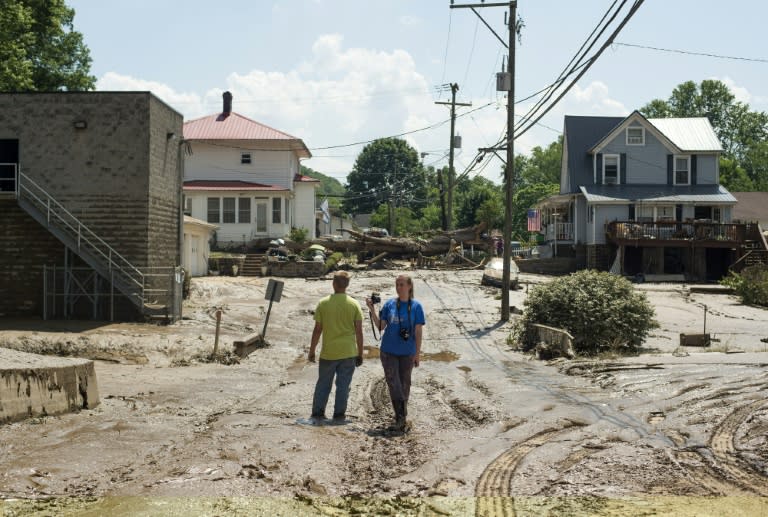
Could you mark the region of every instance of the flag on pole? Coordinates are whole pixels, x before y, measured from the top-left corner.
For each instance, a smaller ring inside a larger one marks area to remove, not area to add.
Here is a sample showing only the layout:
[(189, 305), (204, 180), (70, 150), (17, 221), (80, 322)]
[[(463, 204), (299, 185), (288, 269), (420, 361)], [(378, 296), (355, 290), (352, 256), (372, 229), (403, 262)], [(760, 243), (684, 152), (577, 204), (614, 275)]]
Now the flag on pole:
[(322, 218), (324, 223), (326, 224), (330, 223), (330, 213), (329, 211), (328, 198), (324, 199), (320, 206), (323, 215)]
[(541, 229), (541, 214), (540, 210), (536, 209), (529, 209), (527, 212), (527, 230), (530, 232), (539, 232)]

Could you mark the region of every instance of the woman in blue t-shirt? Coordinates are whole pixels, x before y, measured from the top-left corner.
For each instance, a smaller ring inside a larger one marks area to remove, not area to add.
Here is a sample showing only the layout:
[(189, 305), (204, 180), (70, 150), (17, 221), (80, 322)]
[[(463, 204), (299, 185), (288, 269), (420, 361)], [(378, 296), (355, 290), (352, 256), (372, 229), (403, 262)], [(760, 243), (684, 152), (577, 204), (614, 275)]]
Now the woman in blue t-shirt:
[(408, 275), (402, 274), (397, 277), (396, 282), (397, 297), (386, 301), (377, 315), (370, 297), (366, 302), (377, 328), (383, 331), (381, 345), (380, 356), (395, 414), (395, 421), (391, 430), (402, 431), (406, 430), (407, 404), (410, 390), (412, 369), (419, 366), (422, 338), (422, 328), (426, 321), (422, 305), (414, 299), (412, 278)]

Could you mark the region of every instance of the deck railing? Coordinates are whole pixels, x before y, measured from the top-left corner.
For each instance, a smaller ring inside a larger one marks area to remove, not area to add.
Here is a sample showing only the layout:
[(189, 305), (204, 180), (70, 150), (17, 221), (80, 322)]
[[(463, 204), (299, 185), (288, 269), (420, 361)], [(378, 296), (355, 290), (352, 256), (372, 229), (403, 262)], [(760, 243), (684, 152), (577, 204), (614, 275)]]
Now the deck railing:
[(746, 224), (698, 222), (663, 222), (611, 221), (606, 227), (608, 238), (615, 240), (647, 240), (686, 241), (723, 241), (740, 243), (746, 240), (747, 231)]

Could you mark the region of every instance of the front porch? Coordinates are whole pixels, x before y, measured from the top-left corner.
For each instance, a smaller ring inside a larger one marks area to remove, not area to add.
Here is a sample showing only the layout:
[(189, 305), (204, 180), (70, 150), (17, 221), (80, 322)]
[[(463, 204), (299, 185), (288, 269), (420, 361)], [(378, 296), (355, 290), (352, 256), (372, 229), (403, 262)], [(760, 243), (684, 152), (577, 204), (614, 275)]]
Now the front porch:
[(615, 246), (616, 252), (611, 270), (622, 275), (683, 275), (687, 281), (716, 281), (727, 275), (729, 268), (750, 250), (764, 247), (765, 243), (760, 234), (758, 224), (713, 223), (706, 221), (677, 222), (669, 221), (642, 222), (634, 221), (612, 221), (606, 225), (606, 240), (610, 245)]

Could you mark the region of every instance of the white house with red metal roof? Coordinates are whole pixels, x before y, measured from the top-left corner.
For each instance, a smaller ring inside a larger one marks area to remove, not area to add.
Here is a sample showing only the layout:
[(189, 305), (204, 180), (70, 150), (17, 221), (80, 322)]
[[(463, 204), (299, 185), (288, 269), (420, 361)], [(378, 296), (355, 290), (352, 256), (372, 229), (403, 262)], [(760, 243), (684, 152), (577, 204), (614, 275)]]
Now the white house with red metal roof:
[(223, 97), (223, 112), (186, 122), (184, 126), (184, 139), (187, 143), (184, 165), (184, 214), (218, 226), (216, 234), (217, 246), (226, 248), (247, 244), (256, 239), (285, 237), (293, 227), (307, 229), (309, 238), (315, 238), (315, 191), (320, 181), (300, 175), (300, 161), (312, 155), (302, 140), (233, 112), (231, 92), (224, 92)]

